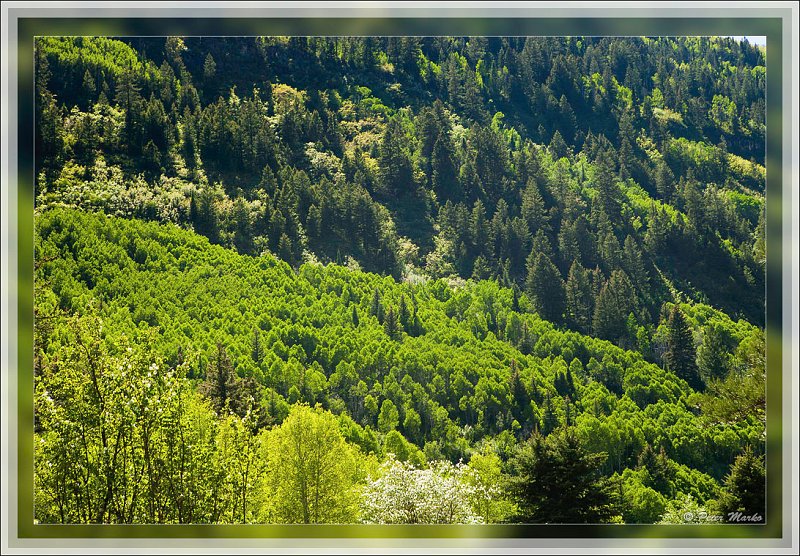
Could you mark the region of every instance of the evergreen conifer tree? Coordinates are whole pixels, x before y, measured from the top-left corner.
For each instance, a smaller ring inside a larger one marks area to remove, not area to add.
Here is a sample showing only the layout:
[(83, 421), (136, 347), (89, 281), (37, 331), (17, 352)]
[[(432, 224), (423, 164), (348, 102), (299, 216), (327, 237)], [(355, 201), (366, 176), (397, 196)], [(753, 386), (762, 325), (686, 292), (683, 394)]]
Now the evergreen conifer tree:
[(725, 333), (722, 327), (715, 322), (704, 327), (702, 337), (702, 341), (697, 351), (697, 359), (698, 369), (703, 379), (707, 381), (713, 379), (722, 379), (726, 377), (730, 369), (731, 363), (731, 355), (725, 341)]
[(728, 517), (729, 513), (740, 512), (748, 517), (758, 513), (763, 518), (765, 514), (765, 491), (766, 487), (765, 474), (765, 465), (763, 456), (758, 456), (748, 447), (736, 458), (729, 474), (725, 479), (725, 488), (719, 500), (719, 509)]
[(592, 304), (593, 300), (589, 272), (581, 266), (579, 262), (575, 259), (570, 268), (565, 288), (566, 306), (566, 313), (567, 323), (572, 327), (584, 333), (588, 333), (590, 329), (592, 321)]
[(664, 357), (668, 368), (686, 381), (694, 390), (700, 390), (702, 386), (696, 362), (696, 355), (692, 332), (686, 319), (678, 304), (674, 304), (670, 312), (668, 322), (667, 350)]
[(264, 351), (263, 347), (261, 343), (260, 334), (260, 330), (256, 327), (253, 332), (252, 348), (251, 355), (253, 360), (256, 364), (260, 364), (262, 362), (264, 355)]
[(383, 325), (386, 333), (392, 340), (397, 340), (400, 338), (401, 328), (396, 314), (391, 305), (386, 313)]
[(532, 252), (529, 261), (528, 274), (526, 284), (527, 289), (535, 310), (541, 317), (559, 324), (562, 320), (566, 302), (565, 295), (564, 283), (557, 268), (543, 253), (539, 253), (531, 265), (531, 260), (536, 252)]
[(593, 322), (594, 334), (601, 338), (617, 341), (626, 336), (627, 331), (626, 322), (633, 306), (634, 290), (625, 272), (621, 270), (614, 270), (609, 280), (602, 288), (596, 301)]
[(401, 295), (397, 316), (399, 321), (400, 326), (405, 330), (409, 330), (411, 326), (411, 315), (407, 305), (405, 295)]
[(519, 506), (518, 520), (527, 523), (599, 523), (611, 520), (615, 514), (612, 502), (612, 488), (608, 479), (601, 475), (600, 469), (607, 456), (603, 453), (588, 453), (578, 438), (573, 428), (563, 427), (546, 437), (536, 433), (520, 448), (510, 463), (516, 473), (510, 480), (510, 491)]

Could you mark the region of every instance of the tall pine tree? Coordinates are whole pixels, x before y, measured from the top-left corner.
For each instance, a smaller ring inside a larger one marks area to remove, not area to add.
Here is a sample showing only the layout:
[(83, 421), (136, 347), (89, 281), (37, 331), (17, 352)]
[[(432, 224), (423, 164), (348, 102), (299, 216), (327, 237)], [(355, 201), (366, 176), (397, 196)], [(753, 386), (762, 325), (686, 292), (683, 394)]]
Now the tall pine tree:
[(392, 340), (396, 340), (400, 339), (401, 327), (394, 309), (390, 306), (385, 315), (384, 323), (383, 323), (385, 332)]
[(562, 322), (566, 303), (564, 282), (557, 268), (545, 254), (533, 251), (528, 260), (528, 273), (526, 283), (527, 290), (535, 311), (543, 318), (556, 323)]
[(576, 259), (572, 264), (570, 268), (566, 285), (566, 311), (567, 323), (572, 327), (584, 333), (588, 333), (590, 329), (592, 321), (593, 301), (589, 271), (581, 266), (581, 265)]
[(713, 379), (724, 379), (727, 375), (729, 371), (731, 363), (731, 355), (725, 340), (725, 332), (722, 326), (712, 322), (703, 328), (702, 341), (697, 351), (697, 359), (698, 369), (703, 379), (706, 381)]
[(634, 306), (634, 289), (626, 273), (621, 270), (614, 270), (609, 280), (601, 289), (596, 301), (593, 319), (594, 334), (601, 338), (618, 342), (627, 335), (627, 319)]
[(684, 379), (694, 390), (700, 390), (703, 385), (701, 381), (696, 362), (696, 354), (692, 332), (685, 316), (677, 304), (674, 304), (670, 312), (668, 323), (667, 350), (664, 357), (668, 369), (676, 373), (679, 377)]
[(409, 194), (415, 189), (413, 170), (413, 165), (408, 148), (409, 142), (399, 116), (395, 116), (389, 120), (381, 143), (379, 160), (378, 160), (380, 183), (385, 193), (395, 196)]

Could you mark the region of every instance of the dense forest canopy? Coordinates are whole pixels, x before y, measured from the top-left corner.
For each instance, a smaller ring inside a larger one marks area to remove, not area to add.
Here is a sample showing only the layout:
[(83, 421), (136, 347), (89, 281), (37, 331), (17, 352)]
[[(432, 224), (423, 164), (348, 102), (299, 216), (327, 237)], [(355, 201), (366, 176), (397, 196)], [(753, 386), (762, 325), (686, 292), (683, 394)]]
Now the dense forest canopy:
[(361, 37), (140, 38), (42, 37), (36, 43), (36, 516), (43, 522), (632, 522), (681, 521), (682, 508), (764, 514), (764, 326), (765, 53), (755, 46), (725, 38)]

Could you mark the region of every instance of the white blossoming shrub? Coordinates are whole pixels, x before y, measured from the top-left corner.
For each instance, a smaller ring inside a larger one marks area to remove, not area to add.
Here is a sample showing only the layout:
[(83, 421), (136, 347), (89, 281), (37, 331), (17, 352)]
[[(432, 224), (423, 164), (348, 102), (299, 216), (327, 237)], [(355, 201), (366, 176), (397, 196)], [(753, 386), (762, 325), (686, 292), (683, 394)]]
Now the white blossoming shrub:
[(382, 465), (377, 478), (368, 482), (362, 493), (361, 508), (362, 520), (366, 523), (397, 524), (401, 523), (422, 524), (471, 523), (482, 523), (482, 519), (474, 513), (471, 504), (474, 487), (469, 484), (468, 475), (473, 472), (461, 463), (454, 465), (445, 461), (434, 461), (426, 468), (418, 469), (409, 464), (391, 458)]

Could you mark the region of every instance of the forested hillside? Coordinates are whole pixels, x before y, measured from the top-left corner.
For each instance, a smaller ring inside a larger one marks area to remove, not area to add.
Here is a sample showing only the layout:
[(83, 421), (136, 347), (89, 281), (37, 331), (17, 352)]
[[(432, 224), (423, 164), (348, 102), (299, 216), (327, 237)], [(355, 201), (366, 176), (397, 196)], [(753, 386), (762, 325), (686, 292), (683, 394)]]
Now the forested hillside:
[(129, 39), (45, 37), (36, 44), (36, 377), (37, 519), (46, 522), (682, 522), (682, 509), (764, 514), (764, 52), (745, 43), (713, 38), (139, 38)]

